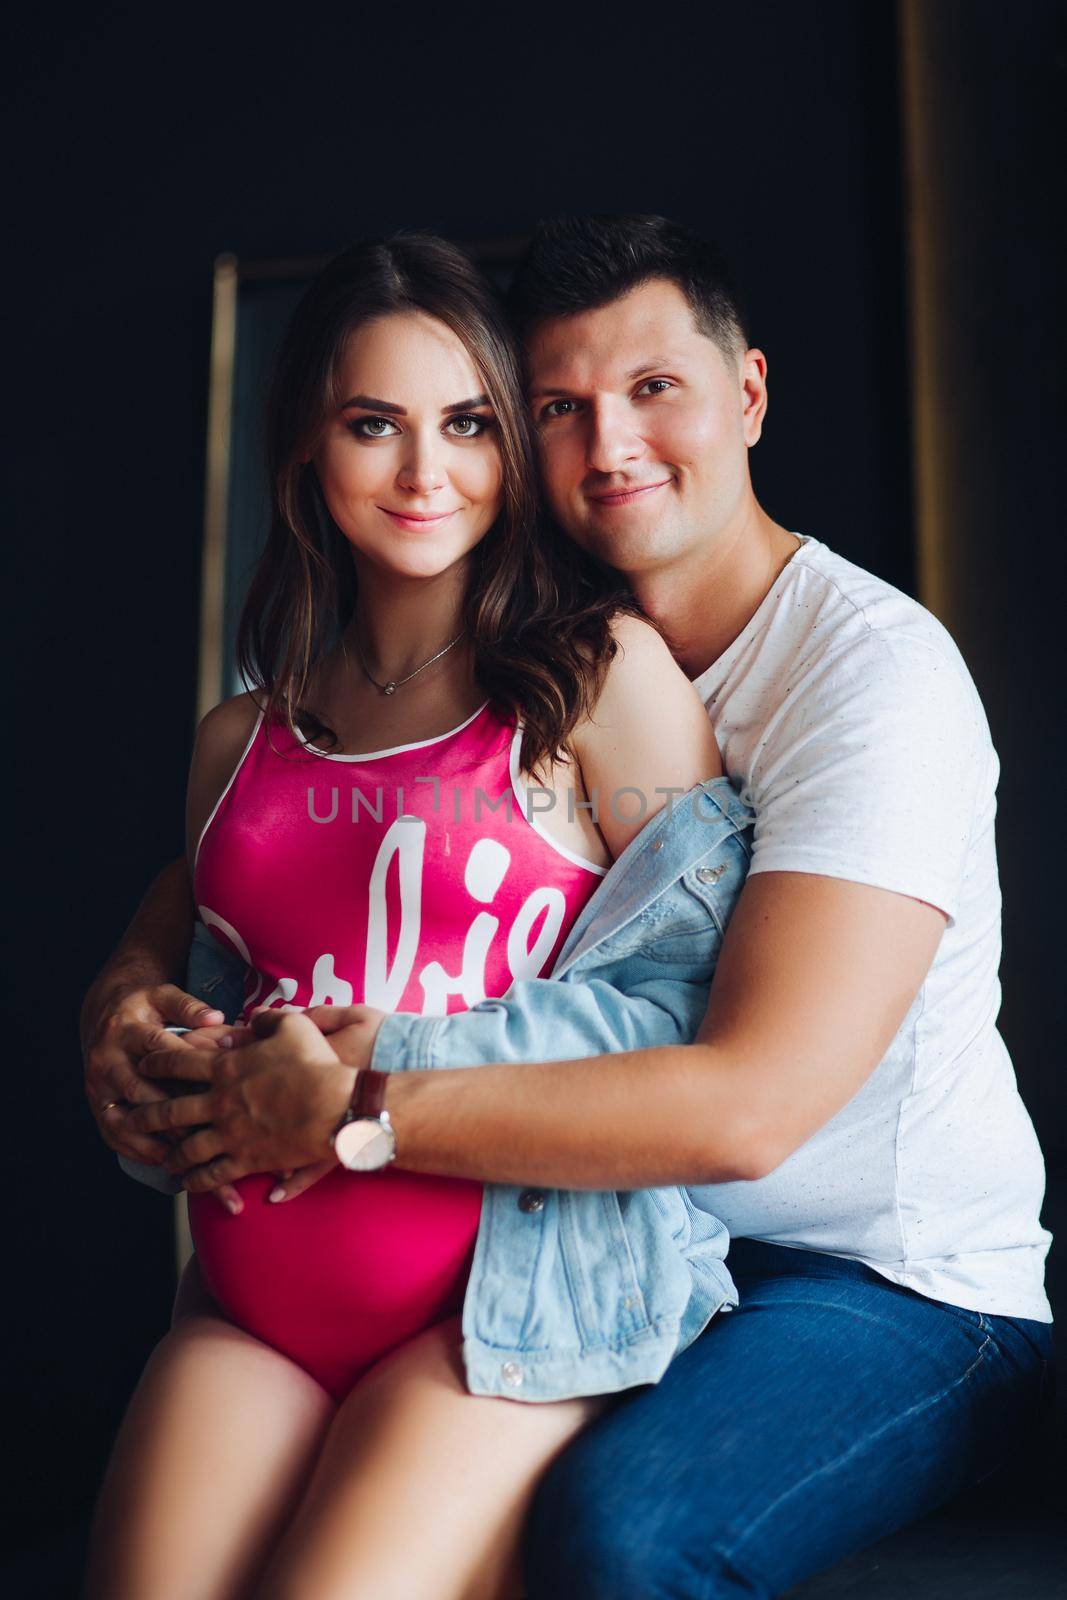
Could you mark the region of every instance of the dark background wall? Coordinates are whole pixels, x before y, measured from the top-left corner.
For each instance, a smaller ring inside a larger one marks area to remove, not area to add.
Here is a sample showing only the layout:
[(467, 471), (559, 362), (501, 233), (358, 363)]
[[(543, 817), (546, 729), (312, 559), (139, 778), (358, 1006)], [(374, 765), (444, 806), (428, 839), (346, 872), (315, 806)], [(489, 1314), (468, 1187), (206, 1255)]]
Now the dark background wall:
[[(9, 41), (10, 287), (7, 367), (17, 418), (7, 475), (8, 788), (18, 801), (8, 846), (11, 947), (4, 963), (10, 1084), (7, 1268), (14, 1308), (7, 1408), (19, 1413), (20, 1543), (60, 1542), (86, 1513), (121, 1410), (169, 1314), (173, 1254), (169, 1203), (121, 1177), (83, 1105), (76, 1023), (81, 998), (156, 869), (181, 851), (184, 786), (193, 728), (212, 259), (223, 249), (249, 259), (324, 253), (358, 235), (418, 225), (463, 238), (518, 233), (557, 211), (655, 210), (676, 216), (719, 238), (747, 288), (753, 337), (769, 354), (771, 415), (753, 465), (758, 494), (773, 515), (915, 593), (905, 219), (896, 8), (885, 0), (676, 8), (642, 33), (580, 8), (292, 9), (280, 26), (253, 12), (193, 23), (188, 12), (125, 6), (23, 17)], [(1061, 1140), (1062, 987), (1050, 963), (1062, 920), (1060, 669), (1053, 476), (1055, 364), (1045, 359), (1053, 288), (1035, 267), (1055, 161), (1036, 110), (1063, 89), (1055, 6), (976, 3), (944, 10), (952, 29), (947, 85), (974, 60), (998, 85), (989, 133), (998, 155), (968, 193), (984, 220), (974, 249), (997, 254), (998, 305), (1011, 303), (1010, 332), (989, 342), (987, 379), (1001, 404), (982, 446), (1000, 490), (995, 514), (972, 525), (988, 615), (981, 627), (958, 622), (1005, 765), (1000, 852), (1011, 928), (1002, 1024), (1047, 1147)], [(1017, 420), (1001, 459), (996, 416)], [(950, 419), (959, 373), (947, 372), (942, 400)]]

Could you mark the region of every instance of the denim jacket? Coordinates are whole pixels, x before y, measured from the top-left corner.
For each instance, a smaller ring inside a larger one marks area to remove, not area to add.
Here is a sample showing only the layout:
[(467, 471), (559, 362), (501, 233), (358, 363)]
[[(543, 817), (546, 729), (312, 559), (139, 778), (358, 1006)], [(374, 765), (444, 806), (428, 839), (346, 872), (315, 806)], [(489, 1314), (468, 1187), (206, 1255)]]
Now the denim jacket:
[[(487, 1184), (462, 1319), (467, 1380), (471, 1392), (537, 1402), (615, 1391), (659, 1380), (672, 1358), (693, 1341), (717, 1312), (737, 1306), (737, 1293), (724, 1263), (729, 1241), (724, 1224), (694, 1207), (681, 1186), (618, 1192), (543, 1189)], [(396, 1012), (382, 1020), (371, 1064), (384, 1071), (461, 1067), (503, 1061), (567, 1059), (691, 1041), (702, 1018), (725, 927), (749, 869), (753, 815), (724, 777), (705, 781), (656, 815), (615, 862), (576, 920), (549, 978), (519, 980), (505, 994), (443, 1018)], [(241, 1008), (245, 967), (197, 922), (186, 987), (233, 1018)], [(167, 1173), (120, 1159), (124, 1171), (168, 1192), (180, 1189)]]

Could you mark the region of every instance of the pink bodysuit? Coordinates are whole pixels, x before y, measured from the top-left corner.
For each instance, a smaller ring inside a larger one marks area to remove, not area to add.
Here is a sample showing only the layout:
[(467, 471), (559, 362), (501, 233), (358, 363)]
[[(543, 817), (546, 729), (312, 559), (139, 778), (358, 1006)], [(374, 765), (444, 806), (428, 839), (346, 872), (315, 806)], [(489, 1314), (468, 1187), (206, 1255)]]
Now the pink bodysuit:
[[(443, 1015), (504, 994), (515, 979), (549, 971), (574, 919), (606, 870), (551, 841), (527, 806), (518, 771), (520, 731), (486, 704), (461, 726), (438, 738), (361, 755), (326, 755), (276, 721), (267, 726), (262, 713), (235, 773), (204, 828), (197, 850), (194, 883), (199, 917), (223, 945), (237, 952), (251, 969), (240, 1021), (258, 1004), (293, 1008), (363, 1002), (384, 1010)], [(189, 1196), (190, 1225), (205, 1281), (227, 1317), (303, 1366), (338, 1400), (380, 1356), (461, 1307), (481, 1212), (482, 1184), (387, 1169), (366, 1175), (335, 1168), (304, 1194), (277, 1205), (267, 1200), (275, 1175), (255, 1174), (238, 1182), (245, 1210), (232, 1217), (210, 1193)]]

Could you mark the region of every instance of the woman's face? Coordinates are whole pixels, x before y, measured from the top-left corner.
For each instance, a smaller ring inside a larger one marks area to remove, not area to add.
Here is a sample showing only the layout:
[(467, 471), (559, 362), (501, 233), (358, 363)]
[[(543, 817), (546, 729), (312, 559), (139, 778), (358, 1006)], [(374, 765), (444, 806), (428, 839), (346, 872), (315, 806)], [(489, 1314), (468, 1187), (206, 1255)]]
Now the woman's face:
[(502, 505), (502, 470), (493, 411), (470, 355), (457, 335), (435, 317), (415, 311), (386, 315), (360, 327), (349, 336), (339, 370), (341, 403), (329, 421), (313, 460), (329, 510), (352, 547), (356, 559), (398, 576), (425, 578), (438, 575), (465, 558), (491, 527)]

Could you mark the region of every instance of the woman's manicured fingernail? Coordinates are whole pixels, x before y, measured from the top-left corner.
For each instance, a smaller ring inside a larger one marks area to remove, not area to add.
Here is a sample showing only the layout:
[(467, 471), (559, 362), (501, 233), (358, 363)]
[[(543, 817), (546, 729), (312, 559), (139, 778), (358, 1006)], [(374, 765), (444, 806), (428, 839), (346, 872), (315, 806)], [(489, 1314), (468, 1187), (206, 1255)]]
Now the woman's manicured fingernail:
[(243, 1202), (236, 1197), (226, 1197), (224, 1203), (232, 1215), (239, 1215), (243, 1209)]
[(227, 1034), (220, 1037), (218, 1042), (221, 1049), (233, 1049), (234, 1041), (232, 1034)]
[(284, 1200), (286, 1196), (286, 1191), (283, 1185), (276, 1185), (269, 1194), (268, 1199), (272, 1202), (278, 1202)]

